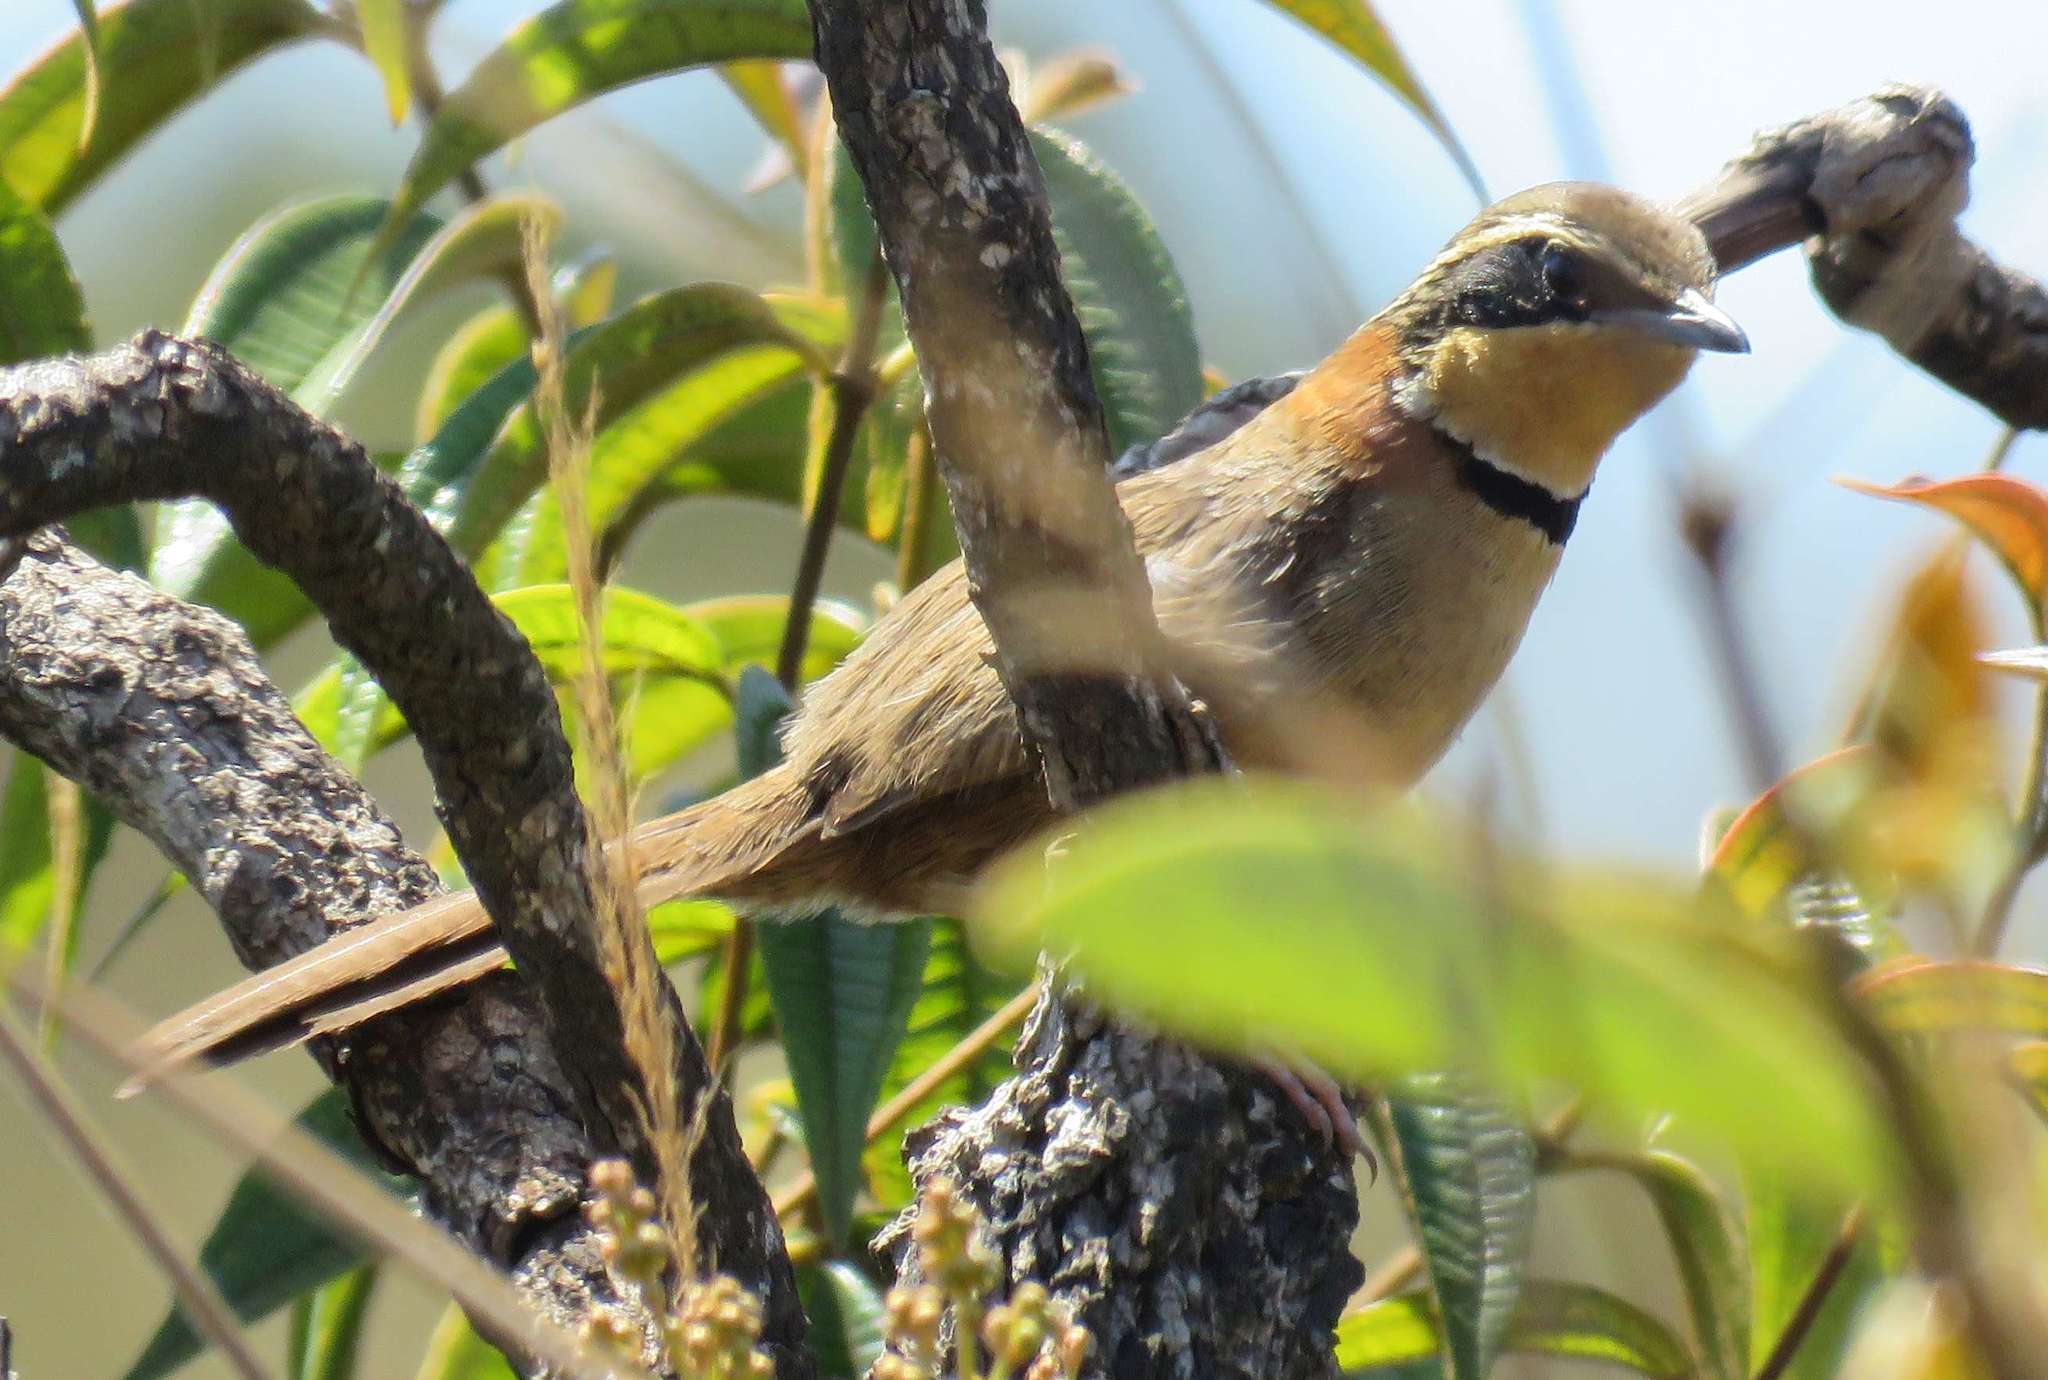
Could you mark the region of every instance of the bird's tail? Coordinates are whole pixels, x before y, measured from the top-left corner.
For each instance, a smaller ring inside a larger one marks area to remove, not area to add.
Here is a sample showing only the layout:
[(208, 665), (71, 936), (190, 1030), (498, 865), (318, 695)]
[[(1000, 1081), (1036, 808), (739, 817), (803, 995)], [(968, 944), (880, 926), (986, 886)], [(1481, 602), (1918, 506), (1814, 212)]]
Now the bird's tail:
[[(200, 1060), (223, 1064), (349, 1028), (469, 981), (507, 961), (491, 920), (473, 890), (445, 895), (403, 912), (386, 914), (343, 932), (313, 949), (258, 973), (163, 1021), (145, 1034), (130, 1053), (134, 1075), (121, 1091), (130, 1096), (172, 1069)], [(789, 772), (776, 770), (676, 814), (638, 826), (630, 838), (639, 899), (643, 907), (694, 894), (764, 902), (802, 893), (801, 879), (783, 878), (774, 864), (803, 831), (807, 814), (805, 793)]]

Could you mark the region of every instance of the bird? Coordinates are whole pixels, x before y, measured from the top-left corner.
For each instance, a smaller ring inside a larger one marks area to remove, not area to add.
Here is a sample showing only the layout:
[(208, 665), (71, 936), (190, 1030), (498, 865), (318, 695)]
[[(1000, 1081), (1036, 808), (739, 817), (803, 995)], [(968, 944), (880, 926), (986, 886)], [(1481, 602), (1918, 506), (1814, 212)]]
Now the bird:
[[(1147, 453), (1125, 458), (1117, 491), (1151, 584), (1156, 618), (1175, 671), (1207, 711), (1232, 762), (1250, 771), (1344, 770), (1405, 790), (1443, 753), (1502, 674), (1559, 562), (1604, 453), (1623, 431), (1681, 382), (1700, 352), (1748, 352), (1744, 331), (1711, 300), (1717, 265), (1699, 229), (1677, 214), (1620, 188), (1551, 182), (1481, 210), (1397, 297), (1306, 373), (1235, 391)], [(634, 829), (630, 844), (644, 904), (697, 895), (764, 912), (836, 902), (882, 918), (958, 912), (987, 864), (1054, 822), (1046, 792), (993, 661), (993, 647), (957, 561), (904, 595), (837, 669), (811, 686), (785, 732), (782, 764), (715, 797)], [(464, 891), (358, 925), (157, 1025), (133, 1051), (144, 1077), (203, 1057), (216, 1063), (345, 1028), (500, 966), (506, 957), (475, 894)]]

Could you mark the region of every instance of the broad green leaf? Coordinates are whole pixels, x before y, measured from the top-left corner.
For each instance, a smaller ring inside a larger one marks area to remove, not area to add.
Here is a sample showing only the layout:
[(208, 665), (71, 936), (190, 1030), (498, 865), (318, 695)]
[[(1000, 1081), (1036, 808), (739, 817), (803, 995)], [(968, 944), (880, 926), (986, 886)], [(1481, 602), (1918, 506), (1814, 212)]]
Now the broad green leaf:
[[(1664, 1323), (1617, 1296), (1589, 1285), (1536, 1280), (1525, 1285), (1522, 1301), (1503, 1338), (1503, 1350), (1607, 1362), (1661, 1380), (1690, 1380), (1696, 1374), (1692, 1357)], [(1394, 1368), (1435, 1359), (1443, 1345), (1442, 1330), (1426, 1295), (1410, 1294), (1376, 1302), (1346, 1316), (1338, 1325), (1337, 1362), (1347, 1376), (1382, 1378), (1395, 1373)]]
[[(37, 759), (18, 749), (13, 756), (4, 793), (0, 795), (0, 956), (29, 949), (60, 912), (56, 904), (60, 886), (68, 884), (58, 873), (55, 843), (57, 824), (51, 813), (51, 770)], [(88, 888), (111, 843), (115, 819), (93, 796), (80, 792), (78, 802), (79, 851), (77, 874), (68, 881), (72, 893), (63, 911), (72, 920), (68, 932), (57, 934), (49, 941), (60, 946), (59, 967), (68, 974), (78, 951), (78, 920), (83, 914)]]
[(2048, 971), (1988, 961), (1908, 958), (1873, 968), (1856, 981), (1855, 990), (1882, 1027), (1901, 1036), (1993, 1031), (2048, 1038)]
[(800, 179), (806, 175), (808, 144), (804, 128), (804, 118), (779, 61), (758, 59), (724, 63), (719, 68), (720, 75), (735, 95), (790, 159), (790, 165)]
[[(643, 402), (729, 352), (745, 346), (775, 345), (808, 357), (813, 347), (782, 325), (773, 308), (754, 292), (727, 284), (705, 283), (674, 289), (645, 299), (609, 320), (571, 336), (565, 351), (564, 405), (569, 416), (581, 418), (595, 391), (595, 425), (600, 434)], [(403, 480), (460, 552), (471, 556), (482, 550), (544, 480), (546, 460), (541, 419), (531, 396), (534, 376), (530, 361), (520, 361), (490, 380), (453, 414), (434, 438), (407, 459)]]
[(647, 922), (659, 963), (669, 966), (716, 952), (726, 941), (734, 927), (735, 913), (729, 905), (718, 901), (689, 899), (669, 901), (655, 906), (648, 912)]
[[(334, 1233), (253, 1169), (240, 1179), (200, 1252), (200, 1263), (241, 1322), (253, 1322), (354, 1266), (362, 1257), (357, 1246)], [(345, 1092), (331, 1088), (313, 1101), (296, 1119), (297, 1126), (349, 1160), (398, 1197), (409, 1191), (409, 1181), (387, 1173), (351, 1125)], [(151, 1380), (169, 1374), (201, 1351), (203, 1345), (174, 1307), (127, 1374), (127, 1380)]]
[(378, 1276), (378, 1265), (371, 1263), (354, 1268), (294, 1301), (292, 1337), (287, 1355), (289, 1380), (354, 1380), (363, 1325)]
[(1838, 479), (1844, 486), (1873, 496), (1916, 503), (1942, 511), (1960, 522), (1987, 546), (2007, 569), (2029, 602), (2039, 631), (2044, 608), (2048, 608), (2048, 492), (2022, 478), (2004, 473), (1980, 472), (1943, 480), (1911, 478), (1889, 486), (1847, 478)]
[(1534, 1228), (1536, 1205), (1535, 1149), (1530, 1133), (1498, 1100), (1459, 1074), (1422, 1074), (1398, 1079), (1386, 1092), (1394, 1165), (1422, 1252), (1447, 1339), (1452, 1380), (1484, 1380), (1500, 1350), (1517, 1305)]
[[(1469, 1068), (1500, 1088), (1557, 1079), (1622, 1114), (1671, 1114), (1804, 1181), (1871, 1193), (1891, 1181), (1893, 1165), (1856, 1060), (1820, 1009), (1804, 946), (1771, 930), (1737, 932), (1703, 918), (1679, 882), (1588, 871), (1542, 871), (1506, 855), (1475, 871), (1460, 830), (1433, 824), (1419, 807), (1363, 812), (1342, 797), (1276, 782), (1202, 781), (1112, 803), (1096, 811), (1049, 870), (1041, 849), (1023, 848), (997, 870), (983, 890), (982, 932), (1015, 962), (1043, 950), (1068, 953), (1102, 996), (1206, 1041), (1277, 1044), (1362, 1081), (1447, 1067)], [(1477, 891), (1474, 873), (1497, 880)]]
[(450, 94), (423, 137), (397, 195), (396, 218), (411, 214), (451, 180), (510, 141), (557, 115), (610, 90), (703, 65), (749, 59), (809, 59), (812, 47), (811, 25), (802, 0), (563, 0), (520, 24)]
[[(1775, 1172), (1762, 1168), (1744, 1174), (1745, 1221), (1750, 1260), (1752, 1325), (1749, 1369), (1752, 1374), (1769, 1357), (1837, 1238), (1848, 1210), (1844, 1199), (1794, 1188)], [(1835, 1380), (1858, 1311), (1881, 1277), (1876, 1250), (1866, 1229), (1783, 1380)]]
[(1440, 111), (1402, 55), (1385, 23), (1379, 18), (1369, 0), (1265, 0), (1318, 33), (1362, 64), (1420, 117), (1449, 152), (1481, 201), (1489, 200), (1475, 165)]
[(138, 572), (144, 569), (148, 556), (148, 547), (137, 503), (128, 503), (85, 512), (68, 519), (65, 526), (73, 542), (103, 564), (118, 570)]
[(886, 1315), (881, 1296), (872, 1283), (849, 1261), (833, 1261), (820, 1265), (802, 1265), (797, 1272), (797, 1286), (809, 1324), (808, 1336), (820, 1375), (826, 1380), (855, 1380), (867, 1376), (883, 1350)]
[[(329, 406), (396, 314), (414, 295), (517, 254), (516, 216), (534, 210), (527, 200), (495, 202), (470, 210), (446, 227), (435, 217), (418, 216), (387, 246), (372, 248), (387, 205), (377, 198), (338, 195), (285, 208), (250, 228), (217, 266), (197, 296), (183, 332), (215, 339), (316, 413)], [(259, 648), (273, 643), (310, 615), (311, 604), (286, 575), (260, 562), (237, 542), (216, 506), (196, 498), (166, 505), (159, 519), (151, 578), (180, 597), (209, 604), (239, 621)]]
[[(804, 913), (764, 916), (754, 932), (797, 1097), (829, 1248), (845, 1247), (859, 1180), (866, 1125), (921, 988), (928, 943), (929, 922), (861, 923), (833, 907)], [(738, 737), (742, 774), (755, 775), (780, 761), (777, 729), (795, 705), (779, 684), (760, 666), (747, 666), (739, 680)]]
[(1063, 275), (1088, 340), (1092, 372), (1105, 409), (1112, 455), (1168, 432), (1203, 396), (1200, 356), (1184, 286), (1162, 241), (1136, 196), (1086, 146), (1064, 134), (1039, 130), (1030, 136), (1052, 206), (1054, 236), (1060, 250)]
[[(415, 437), (423, 442), (432, 437), (461, 403), (497, 373), (525, 357), (530, 347), (527, 325), (511, 306), (501, 305), (485, 309), (458, 328), (437, 353), (422, 389), (415, 420)], [(554, 281), (556, 300), (569, 328), (576, 331), (596, 323), (610, 312), (617, 279), (617, 260), (605, 254), (559, 270)]]
[[(725, 421), (801, 376), (805, 365), (799, 355), (779, 345), (749, 345), (705, 361), (598, 432), (590, 444), (586, 499), (591, 530), (603, 534), (660, 480), (676, 498), (689, 491), (783, 498), (792, 483), (780, 483), (774, 467), (721, 463), (732, 456), (700, 443)], [(479, 576), (489, 586), (506, 588), (567, 577), (567, 549), (559, 504), (551, 487), (537, 491), (480, 563)]]
[(131, 0), (99, 10), (100, 102), (89, 140), (81, 142), (90, 89), (87, 48), (82, 34), (74, 32), (14, 74), (0, 92), (0, 176), (20, 195), (53, 217), (111, 165), (188, 103), (252, 60), (280, 46), (318, 33), (324, 20), (302, 0)]
[(517, 1380), (517, 1373), (498, 1349), (478, 1335), (459, 1306), (450, 1304), (429, 1340), (416, 1380)]
[(1742, 1380), (1749, 1372), (1749, 1279), (1746, 1256), (1736, 1220), (1706, 1174), (1690, 1161), (1664, 1150), (1567, 1155), (1564, 1168), (1613, 1170), (1631, 1177), (1647, 1194), (1669, 1240), (1686, 1294), (1696, 1348), (1708, 1380)]
[[(921, 992), (882, 1087), (880, 1101), (890, 1100), (985, 1023), (1016, 995), (1023, 984), (990, 972), (973, 954), (962, 922), (938, 916), (933, 921)], [(903, 1132), (924, 1124), (946, 1106), (979, 1105), (1013, 1070), (1014, 1026), (978, 1057), (942, 1083), (907, 1112), (895, 1133), (881, 1135), (868, 1149), (864, 1162), (870, 1188), (885, 1208), (896, 1211), (910, 1203), (913, 1188), (903, 1160)]]
[(360, 29), (364, 54), (377, 69), (384, 85), (389, 113), (394, 126), (403, 122), (411, 107), (411, 67), (406, 0), (355, 0), (355, 12)]
[(82, 292), (48, 218), (32, 203), (0, 181), (0, 299), (0, 364), (11, 364), (35, 358), (89, 350), (92, 344)]

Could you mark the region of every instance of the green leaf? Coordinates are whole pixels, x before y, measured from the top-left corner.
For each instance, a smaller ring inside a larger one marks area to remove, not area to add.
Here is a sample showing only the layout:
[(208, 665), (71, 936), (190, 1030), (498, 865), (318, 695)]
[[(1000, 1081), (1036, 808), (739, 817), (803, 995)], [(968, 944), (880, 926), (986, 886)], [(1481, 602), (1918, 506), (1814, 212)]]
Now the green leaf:
[(0, 364), (11, 364), (34, 358), (89, 350), (92, 344), (83, 295), (50, 222), (35, 205), (0, 182), (0, 312)]
[[(931, 920), (929, 951), (919, 995), (877, 1101), (890, 1100), (991, 1018), (1021, 990), (1022, 984), (991, 972), (974, 955), (962, 922), (938, 916)], [(979, 1105), (1013, 1070), (1014, 1027), (977, 1057), (936, 1087), (906, 1113), (899, 1124), (906, 1129), (924, 1124), (946, 1106)], [(878, 1137), (865, 1154), (864, 1163), (870, 1189), (886, 1209), (899, 1209), (911, 1202), (912, 1186), (903, 1159), (900, 1133)]]
[[(833, 907), (806, 913), (764, 916), (755, 933), (810, 1152), (828, 1248), (845, 1246), (860, 1177), (866, 1125), (923, 984), (929, 922), (860, 923)], [(748, 666), (740, 675), (737, 730), (742, 773), (753, 776), (779, 762), (778, 726), (795, 705), (775, 679), (759, 666)]]
[[(1503, 1338), (1503, 1350), (1608, 1362), (1663, 1380), (1691, 1380), (1696, 1370), (1683, 1345), (1662, 1322), (1617, 1296), (1589, 1285), (1536, 1280), (1525, 1285), (1522, 1301)], [(1345, 1375), (1380, 1379), (1396, 1373), (1395, 1368), (1435, 1359), (1443, 1345), (1442, 1329), (1425, 1294), (1408, 1294), (1368, 1305), (1344, 1317), (1338, 1325), (1337, 1360)]]
[(288, 1353), (290, 1380), (354, 1380), (363, 1327), (378, 1275), (376, 1263), (356, 1267), (293, 1302), (293, 1344)]
[(1868, 1193), (1891, 1181), (1893, 1163), (1854, 1055), (1820, 1010), (1804, 948), (1783, 932), (1736, 931), (1699, 915), (1685, 885), (1590, 871), (1540, 870), (1506, 854), (1475, 870), (1461, 829), (1433, 824), (1418, 806), (1364, 813), (1347, 799), (1285, 783), (1202, 781), (1103, 806), (1048, 873), (1038, 849), (1020, 849), (983, 887), (982, 925), (993, 945), (1020, 963), (1042, 950), (1069, 952), (1102, 996), (1198, 1038), (1231, 1045), (1277, 1044), (1360, 1081), (1457, 1066), (1504, 1088), (1555, 1078), (1624, 1114), (1675, 1113), (1744, 1153), (1812, 1182)]
[(499, 1350), (477, 1334), (460, 1307), (450, 1304), (430, 1339), (416, 1380), (517, 1380), (517, 1373)]
[(0, 180), (53, 217), (103, 172), (182, 107), (261, 54), (320, 31), (322, 16), (301, 0), (134, 0), (105, 8), (98, 16), (100, 103), (87, 140), (82, 140), (91, 87), (87, 40), (77, 30), (17, 72), (0, 91)]
[(95, 0), (73, 0), (73, 7), (79, 21), (79, 32), (84, 43), (85, 86), (78, 143), (81, 148), (90, 144), (97, 121), (101, 92), (101, 34)]
[(761, 126), (782, 148), (799, 178), (804, 177), (808, 151), (803, 114), (785, 76), (780, 62), (772, 60), (747, 60), (722, 64), (719, 70), (723, 80)]
[(384, 84), (390, 117), (394, 126), (403, 122), (410, 110), (412, 94), (406, 0), (356, 0), (355, 11), (361, 33), (364, 54), (377, 69)]
[(1052, 203), (1054, 236), (1060, 250), (1063, 274), (1088, 340), (1092, 371), (1106, 411), (1112, 455), (1165, 434), (1203, 398), (1201, 363), (1185, 289), (1162, 240), (1136, 197), (1086, 146), (1064, 134), (1039, 130), (1030, 137)]
[(802, 0), (564, 0), (520, 24), (448, 97), (426, 132), (400, 186), (394, 216), (400, 219), (419, 209), (436, 191), (503, 145), (557, 115), (609, 90), (711, 63), (760, 58), (809, 59), (812, 47), (811, 25)]
[[(592, 531), (606, 533), (656, 482), (666, 483), (671, 498), (690, 493), (719, 493), (787, 499), (794, 484), (796, 464), (781, 468), (744, 463), (752, 457), (699, 445), (714, 430), (766, 396), (794, 382), (804, 371), (801, 357), (780, 345), (751, 345), (709, 359), (598, 432), (590, 442), (586, 502)], [(492, 587), (506, 587), (567, 578), (567, 549), (559, 504), (551, 487), (538, 490), (480, 564), (479, 577)]]
[[(1752, 1374), (1768, 1358), (1838, 1236), (1848, 1210), (1840, 1196), (1815, 1193), (1788, 1183), (1783, 1175), (1764, 1167), (1745, 1172), (1744, 1181), (1751, 1281), (1749, 1370)], [(1858, 1312), (1881, 1278), (1876, 1251), (1866, 1229), (1787, 1371), (1783, 1380), (1835, 1380)]]
[[(50, 769), (35, 757), (18, 750), (13, 757), (4, 793), (0, 795), (0, 956), (29, 949), (59, 913), (56, 903), (60, 883), (54, 850), (55, 826), (49, 805)], [(86, 894), (96, 870), (110, 846), (115, 820), (94, 797), (82, 794), (79, 805), (80, 855), (67, 912), (72, 921), (68, 933), (55, 935), (50, 942), (61, 945), (60, 970), (69, 973), (76, 955), (79, 935), (77, 920), (83, 915)]]
[(883, 1351), (886, 1314), (881, 1296), (872, 1283), (849, 1261), (835, 1261), (798, 1267), (797, 1286), (809, 1323), (808, 1336), (820, 1376), (827, 1380), (856, 1380), (867, 1375)]
[[(569, 416), (581, 417), (595, 389), (595, 426), (600, 433), (647, 400), (729, 352), (748, 346), (778, 346), (811, 359), (815, 348), (783, 325), (771, 305), (749, 289), (707, 282), (675, 289), (645, 299), (605, 322), (570, 336), (565, 353), (564, 405)], [(534, 376), (530, 360), (523, 360), (502, 371), (452, 414), (435, 438), (406, 460), (403, 483), (462, 554), (481, 551), (545, 479), (545, 448), (539, 413), (531, 398)]]
[[(557, 215), (547, 204), (530, 198), (503, 198), (470, 208), (449, 224), (421, 215), (387, 246), (372, 247), (387, 204), (375, 198), (341, 195), (288, 207), (254, 226), (221, 261), (199, 293), (183, 331), (217, 339), (310, 411), (327, 411), (405, 305), (453, 282), (518, 263), (520, 225), (527, 217)], [(178, 596), (210, 604), (242, 623), (258, 647), (270, 645), (310, 615), (311, 604), (288, 577), (258, 561), (235, 541), (225, 519), (210, 502), (187, 500), (167, 505), (159, 523), (151, 577)]]
[(1363, 65), (1419, 116), (1451, 154), (1469, 184), (1482, 201), (1490, 201), (1474, 163), (1396, 45), (1393, 36), (1368, 0), (1265, 0), (1318, 33)]
[(1610, 1169), (1630, 1176), (1648, 1195), (1672, 1248), (1688, 1303), (1693, 1332), (1706, 1376), (1714, 1380), (1741, 1380), (1750, 1372), (1749, 1281), (1744, 1246), (1734, 1218), (1708, 1176), (1692, 1162), (1667, 1151), (1654, 1149), (1646, 1151), (1566, 1157), (1566, 1169)]
[[(530, 347), (528, 331), (522, 317), (510, 306), (500, 305), (485, 309), (459, 327), (437, 353), (422, 390), (416, 415), (415, 435), (422, 442), (432, 437), (460, 404), (501, 370), (525, 357)], [(568, 326), (574, 331), (592, 325), (610, 312), (617, 278), (617, 261), (609, 256), (600, 256), (559, 269), (554, 281), (555, 298)]]
[(1426, 1073), (1401, 1079), (1386, 1090), (1396, 1169), (1448, 1338), (1452, 1380), (1484, 1380), (1500, 1350), (1520, 1294), (1535, 1222), (1536, 1186), (1534, 1140), (1517, 1118), (1463, 1075)]
[[(201, 1249), (199, 1262), (241, 1322), (253, 1322), (354, 1266), (362, 1257), (358, 1248), (299, 1207), (289, 1195), (252, 1169), (241, 1178)], [(409, 1191), (409, 1181), (386, 1173), (350, 1122), (346, 1093), (329, 1088), (296, 1117), (297, 1126), (331, 1148), (400, 1197)], [(126, 1375), (128, 1380), (150, 1380), (167, 1375), (199, 1352), (203, 1345), (174, 1307)]]

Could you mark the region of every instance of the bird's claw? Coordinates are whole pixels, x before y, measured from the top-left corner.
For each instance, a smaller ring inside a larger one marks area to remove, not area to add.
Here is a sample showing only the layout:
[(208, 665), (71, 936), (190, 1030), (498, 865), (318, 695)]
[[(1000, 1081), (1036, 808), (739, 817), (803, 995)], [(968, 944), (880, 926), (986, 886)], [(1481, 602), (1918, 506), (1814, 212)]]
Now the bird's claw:
[(1329, 1074), (1308, 1060), (1256, 1055), (1248, 1061), (1253, 1068), (1272, 1083), (1326, 1147), (1334, 1144), (1348, 1157), (1364, 1157), (1372, 1182), (1377, 1180), (1378, 1162), (1359, 1130), (1357, 1119), (1346, 1101), (1342, 1088)]

